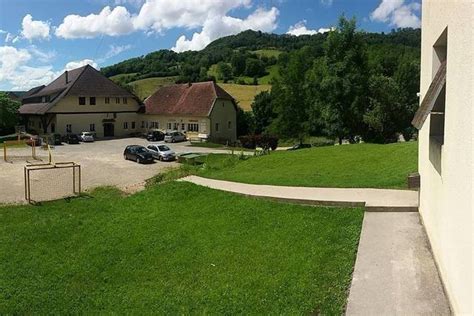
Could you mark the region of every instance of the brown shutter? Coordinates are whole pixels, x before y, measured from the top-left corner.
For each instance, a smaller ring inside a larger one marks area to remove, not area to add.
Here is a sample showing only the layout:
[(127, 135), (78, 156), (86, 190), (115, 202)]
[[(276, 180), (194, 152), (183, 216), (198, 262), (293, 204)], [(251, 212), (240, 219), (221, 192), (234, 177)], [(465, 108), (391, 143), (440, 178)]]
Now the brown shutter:
[(446, 60), (442, 62), (442, 63), (429, 87), (429, 88), (421, 104), (412, 121), (412, 125), (418, 129), (421, 129), (425, 120), (431, 112), (438, 97), (443, 87), (446, 82)]

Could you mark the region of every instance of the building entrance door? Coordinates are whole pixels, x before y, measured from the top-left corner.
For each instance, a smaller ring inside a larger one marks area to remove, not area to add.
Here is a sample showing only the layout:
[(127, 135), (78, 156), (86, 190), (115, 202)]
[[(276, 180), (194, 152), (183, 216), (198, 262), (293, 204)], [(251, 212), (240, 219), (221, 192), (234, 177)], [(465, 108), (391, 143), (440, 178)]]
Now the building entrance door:
[(104, 130), (104, 137), (113, 137), (114, 135), (114, 124), (112, 123), (105, 123), (103, 124)]

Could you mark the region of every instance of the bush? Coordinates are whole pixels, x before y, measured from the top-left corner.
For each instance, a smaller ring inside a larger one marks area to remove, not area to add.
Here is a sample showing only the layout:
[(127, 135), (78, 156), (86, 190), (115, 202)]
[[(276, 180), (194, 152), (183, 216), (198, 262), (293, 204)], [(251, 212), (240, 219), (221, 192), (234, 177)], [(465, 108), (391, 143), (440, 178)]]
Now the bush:
[(265, 149), (270, 149), (275, 151), (278, 146), (278, 138), (273, 136), (267, 135), (247, 135), (239, 137), (239, 140), (243, 148), (251, 149), (255, 149), (257, 147), (261, 147)]
[(333, 146), (335, 142), (334, 141), (333, 139), (329, 139), (324, 137), (316, 137), (311, 139), (311, 143), (312, 147), (320, 147), (329, 146)]

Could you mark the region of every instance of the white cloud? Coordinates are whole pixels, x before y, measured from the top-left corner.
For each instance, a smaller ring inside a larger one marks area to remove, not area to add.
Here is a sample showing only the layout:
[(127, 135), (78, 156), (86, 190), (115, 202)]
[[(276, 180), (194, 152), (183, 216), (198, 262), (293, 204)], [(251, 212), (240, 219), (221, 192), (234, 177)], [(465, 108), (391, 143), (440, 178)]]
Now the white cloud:
[(7, 32), (7, 31), (0, 29), (0, 34), (6, 34)]
[(419, 3), (413, 2), (405, 5), (405, 0), (382, 0), (378, 7), (371, 13), (370, 17), (372, 21), (387, 22), (394, 26), (399, 27), (411, 27), (416, 28), (420, 27), (420, 18), (414, 13), (419, 11), (421, 7)]
[(8, 43), (12, 41), (15, 37), (13, 34), (9, 33), (8, 32), (5, 38), (5, 42)]
[(332, 6), (333, 2), (333, 0), (320, 0), (321, 3), (326, 6)]
[(35, 45), (31, 45), (28, 47), (28, 51), (41, 62), (43, 63), (47, 63), (52, 61), (56, 56), (56, 52), (54, 51), (44, 51), (40, 49), (36, 46)]
[(129, 4), (136, 7), (140, 7), (144, 2), (146, 0), (115, 0), (115, 5), (124, 5)]
[(104, 62), (108, 59), (118, 55), (125, 51), (130, 50), (132, 47), (133, 46), (128, 44), (126, 45), (115, 45), (113, 44), (109, 46), (109, 49), (105, 55), (101, 58), (97, 60), (97, 64), (98, 62), (99, 64)]
[(50, 26), (49, 22), (39, 21), (34, 21), (31, 15), (27, 14), (22, 21), (22, 27), (21, 36), (31, 41), (34, 39), (48, 39), (50, 31)]
[(317, 30), (312, 30), (307, 28), (306, 25), (306, 20), (303, 20), (290, 27), (289, 28), (286, 34), (295, 35), (293, 36), (308, 35), (312, 35), (320, 33), (325, 33), (330, 31), (332, 29), (328, 28), (321, 28)]
[[(97, 63), (90, 59), (85, 59), (81, 60), (68, 62), (65, 66), (64, 70), (71, 70), (82, 67), (86, 65), (89, 65), (97, 69), (99, 69)], [(63, 71), (59, 72), (62, 73)]]
[(71, 15), (66, 16), (55, 32), (56, 36), (67, 39), (82, 38), (93, 38), (102, 35), (116, 36), (128, 34), (134, 31), (131, 15), (125, 7), (121, 6), (117, 6), (112, 11), (109, 6), (105, 6), (99, 14), (91, 14), (87, 16)]
[(200, 33), (194, 33), (191, 39), (188, 40), (184, 35), (179, 38), (172, 50), (179, 52), (190, 50), (198, 50), (202, 49), (214, 40), (221, 37), (239, 33), (239, 32), (250, 29), (255, 30), (260, 30), (266, 32), (273, 31), (277, 26), (276, 21), (279, 11), (274, 7), (269, 10), (258, 9), (244, 19), (235, 18), (225, 15), (211, 17), (206, 20)]

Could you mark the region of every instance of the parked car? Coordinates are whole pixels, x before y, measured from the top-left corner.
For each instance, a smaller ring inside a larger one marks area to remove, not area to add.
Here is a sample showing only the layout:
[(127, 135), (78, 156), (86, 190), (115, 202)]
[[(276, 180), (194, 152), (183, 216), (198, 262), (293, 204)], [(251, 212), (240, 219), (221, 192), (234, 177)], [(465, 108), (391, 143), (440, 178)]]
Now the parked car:
[(94, 140), (94, 134), (91, 132), (82, 132), (80, 136), (81, 141), (84, 142), (94, 142), (95, 138)]
[(176, 142), (185, 141), (187, 136), (182, 133), (177, 131), (172, 131), (174, 132), (170, 132), (165, 135), (164, 140), (165, 142), (169, 142), (173, 143)]
[(156, 130), (152, 131), (150, 131), (146, 133), (145, 138), (149, 141), (160, 141), (164, 140), (165, 136), (165, 135), (163, 132)]
[(53, 134), (53, 144), (56, 145), (61, 145), (62, 143), (62, 138), (60, 134)]
[(312, 147), (311, 144), (296, 144), (286, 150), (296, 150), (310, 148)]
[(130, 145), (125, 148), (123, 155), (125, 160), (132, 160), (138, 162), (136, 163), (141, 163), (152, 162), (153, 160), (153, 154), (144, 147), (139, 145)]
[(80, 141), (79, 137), (75, 134), (67, 134), (64, 138), (64, 142), (68, 144), (79, 144), (80, 142)]
[(174, 151), (171, 150), (168, 146), (161, 144), (151, 144), (147, 146), (147, 148), (152, 154), (154, 159), (156, 159), (162, 161), (172, 161), (176, 159), (176, 155)]

